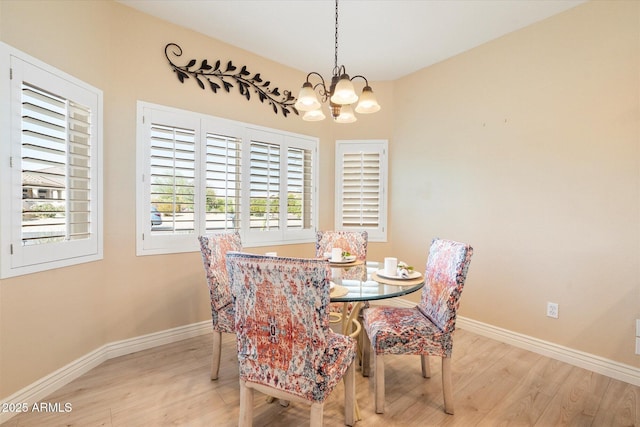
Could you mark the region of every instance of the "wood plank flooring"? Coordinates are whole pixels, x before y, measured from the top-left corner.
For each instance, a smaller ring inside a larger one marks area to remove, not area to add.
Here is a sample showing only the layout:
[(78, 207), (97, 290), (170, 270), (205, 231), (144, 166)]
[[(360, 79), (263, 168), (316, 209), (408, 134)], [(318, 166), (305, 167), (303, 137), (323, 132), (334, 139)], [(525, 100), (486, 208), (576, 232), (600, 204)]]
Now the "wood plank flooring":
[[(456, 415), (444, 414), (439, 358), (432, 358), (432, 379), (422, 379), (419, 356), (385, 356), (386, 380), (386, 410), (384, 414), (374, 413), (373, 378), (365, 378), (357, 371), (357, 397), (362, 417), (356, 427), (385, 426), (640, 426), (640, 388), (524, 350), (459, 329), (455, 336), (452, 369)], [(109, 360), (49, 396), (44, 402), (73, 405), (68, 413), (26, 413), (15, 416), (1, 426), (166, 426), (236, 426), (238, 417), (239, 389), (234, 337), (224, 333), (220, 376), (217, 381), (211, 381), (209, 375), (212, 338), (206, 335)], [(309, 425), (309, 409), (307, 405), (293, 403), (288, 407), (267, 403), (263, 395), (256, 393), (254, 405), (254, 426), (294, 426)], [(324, 426), (341, 426), (344, 420), (342, 383), (325, 403)]]

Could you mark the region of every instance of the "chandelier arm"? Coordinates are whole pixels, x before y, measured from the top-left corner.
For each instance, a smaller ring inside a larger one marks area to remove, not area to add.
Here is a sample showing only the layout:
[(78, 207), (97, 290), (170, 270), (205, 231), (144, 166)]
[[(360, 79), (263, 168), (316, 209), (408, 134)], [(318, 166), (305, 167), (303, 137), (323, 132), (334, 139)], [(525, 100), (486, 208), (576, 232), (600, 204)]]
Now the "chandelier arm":
[(339, 65), (341, 66), (336, 66), (333, 71), (333, 76), (341, 77), (342, 75), (347, 74), (346, 71), (346, 67), (343, 65)]
[(310, 78), (313, 74), (314, 75), (318, 77), (319, 77), (322, 82), (323, 86), (325, 83), (325, 82), (321, 74), (317, 72), (311, 71), (313, 72), (308, 73), (306, 77), (306, 82), (312, 83), (310, 82)]
[(316, 72), (309, 72), (306, 78), (306, 82), (311, 83), (310, 78), (313, 75), (317, 76), (321, 81), (312, 86), (314, 90), (318, 90), (319, 95), (321, 96), (322, 100), (321, 102), (325, 102), (330, 97), (330, 93), (327, 88), (326, 83), (323, 77), (320, 73)]
[(360, 75), (355, 75), (357, 76), (353, 76), (350, 80), (352, 81), (356, 79), (357, 78), (362, 78), (365, 82), (365, 86), (369, 86), (368, 81), (364, 76)]

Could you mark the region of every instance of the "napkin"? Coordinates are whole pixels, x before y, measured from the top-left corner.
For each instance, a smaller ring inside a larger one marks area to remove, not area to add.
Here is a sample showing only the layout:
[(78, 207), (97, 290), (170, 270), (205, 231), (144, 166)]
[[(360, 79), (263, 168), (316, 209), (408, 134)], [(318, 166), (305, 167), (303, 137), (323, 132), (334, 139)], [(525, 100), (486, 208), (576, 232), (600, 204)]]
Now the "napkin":
[(409, 278), (411, 273), (413, 269), (404, 262), (400, 261), (398, 264), (397, 275), (402, 278)]
[(406, 268), (398, 268), (398, 276), (404, 278), (409, 278), (410, 276), (410, 271)]

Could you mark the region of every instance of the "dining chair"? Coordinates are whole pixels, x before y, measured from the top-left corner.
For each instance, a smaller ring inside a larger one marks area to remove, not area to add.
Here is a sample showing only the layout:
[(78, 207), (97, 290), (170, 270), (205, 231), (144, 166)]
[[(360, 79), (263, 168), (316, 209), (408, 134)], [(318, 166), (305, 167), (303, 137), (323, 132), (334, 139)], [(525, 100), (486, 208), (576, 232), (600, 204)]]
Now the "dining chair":
[[(357, 260), (362, 261), (361, 265), (350, 267), (347, 269), (340, 269), (341, 279), (354, 280), (366, 280), (367, 275), (366, 264), (368, 239), (368, 235), (367, 231), (328, 230), (324, 231), (318, 231), (316, 235), (316, 257), (320, 258), (324, 258), (326, 253), (331, 253), (332, 248), (340, 248), (345, 251), (356, 257)], [(341, 323), (343, 320), (343, 312), (345, 305), (341, 303), (334, 303), (330, 305), (330, 311), (332, 314), (331, 323)], [(352, 304), (347, 304), (347, 311), (351, 310)]]
[[(316, 235), (316, 257), (323, 258), (325, 253), (331, 253), (332, 248), (340, 248), (344, 251), (348, 252), (359, 260), (366, 262), (367, 253), (368, 237), (367, 231), (326, 230), (328, 231), (318, 231)], [(357, 272), (362, 273), (362, 268)], [(363, 272), (366, 274), (366, 267)]]
[(218, 377), (221, 353), (221, 341), (222, 333), (228, 333), (235, 334), (234, 309), (233, 299), (229, 285), (225, 257), (229, 251), (242, 251), (240, 233), (236, 232), (212, 234), (207, 236), (199, 236), (201, 251), (210, 297), (213, 326), (213, 346), (211, 370), (211, 379), (215, 381)]
[(429, 378), (431, 374), (428, 356), (440, 356), (442, 361), (442, 383), (445, 413), (454, 414), (451, 374), (451, 362), (456, 316), (469, 265), (473, 250), (468, 244), (436, 238), (432, 241), (426, 266), (425, 281), (419, 304), (414, 308), (379, 306), (372, 306), (364, 310), (363, 315), (365, 334), (365, 348), (372, 350), (374, 369), (374, 389), (376, 413), (383, 413), (385, 397), (384, 366), (384, 355), (421, 355), (422, 377)]
[(311, 405), (310, 426), (322, 426), (324, 402), (341, 380), (345, 382), (344, 390), (345, 424), (352, 426), (355, 421), (355, 385), (354, 362), (356, 351), (355, 341), (351, 337), (335, 333), (330, 329), (328, 320), (329, 288), (329, 262), (319, 259), (285, 258), (243, 253), (228, 253), (227, 258), (227, 267), (236, 305), (235, 317), (240, 383), (240, 426), (251, 426), (253, 417), (253, 396), (254, 390), (279, 398), (295, 402), (303, 402)]

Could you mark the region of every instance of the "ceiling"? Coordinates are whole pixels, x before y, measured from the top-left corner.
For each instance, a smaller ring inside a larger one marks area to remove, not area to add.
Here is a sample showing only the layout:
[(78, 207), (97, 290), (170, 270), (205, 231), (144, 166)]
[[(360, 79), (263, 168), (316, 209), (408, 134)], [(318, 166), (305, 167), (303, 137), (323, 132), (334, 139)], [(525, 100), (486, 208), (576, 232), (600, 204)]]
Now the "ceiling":
[[(371, 81), (383, 81), (396, 79), (583, 3), (584, 0), (342, 0), (339, 4), (338, 65), (345, 65), (347, 72), (352, 75), (361, 74)], [(326, 77), (330, 76), (334, 65), (335, 3), (329, 0), (118, 0), (121, 3), (162, 19), (196, 31), (304, 72), (316, 71)]]

